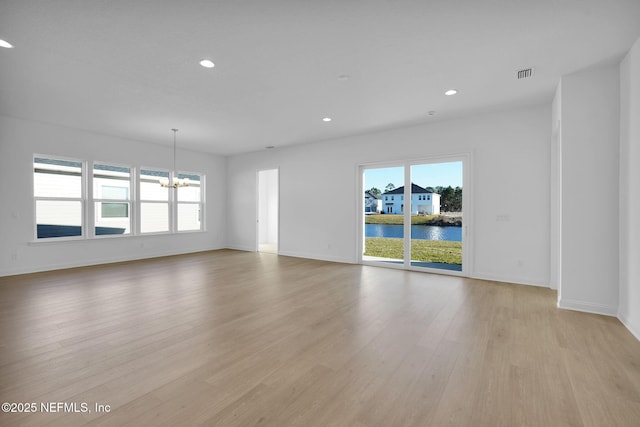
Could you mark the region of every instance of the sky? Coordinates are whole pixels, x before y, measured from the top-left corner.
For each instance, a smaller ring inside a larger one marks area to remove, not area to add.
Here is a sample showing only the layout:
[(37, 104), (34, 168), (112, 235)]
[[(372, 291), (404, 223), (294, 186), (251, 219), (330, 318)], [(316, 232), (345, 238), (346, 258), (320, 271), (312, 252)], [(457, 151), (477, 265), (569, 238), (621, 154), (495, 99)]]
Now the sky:
[[(446, 163), (439, 163), (416, 165), (411, 166), (411, 170), (412, 182), (422, 187), (450, 186), (454, 188), (457, 186), (462, 187), (462, 174), (463, 166), (462, 162), (450, 162)], [(404, 167), (393, 167), (391, 168), (385, 168), (365, 169), (364, 174), (364, 188), (368, 189), (375, 187), (379, 189), (383, 192), (388, 183), (393, 183), (396, 188), (404, 185)]]

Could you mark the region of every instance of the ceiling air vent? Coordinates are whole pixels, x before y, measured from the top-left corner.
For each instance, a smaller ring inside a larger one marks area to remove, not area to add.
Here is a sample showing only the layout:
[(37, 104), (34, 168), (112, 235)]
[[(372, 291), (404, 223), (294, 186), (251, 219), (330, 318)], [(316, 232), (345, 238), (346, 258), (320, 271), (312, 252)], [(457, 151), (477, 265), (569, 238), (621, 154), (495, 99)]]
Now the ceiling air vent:
[(517, 71), (517, 79), (523, 79), (532, 77), (534, 75), (535, 67), (532, 67), (523, 69)]

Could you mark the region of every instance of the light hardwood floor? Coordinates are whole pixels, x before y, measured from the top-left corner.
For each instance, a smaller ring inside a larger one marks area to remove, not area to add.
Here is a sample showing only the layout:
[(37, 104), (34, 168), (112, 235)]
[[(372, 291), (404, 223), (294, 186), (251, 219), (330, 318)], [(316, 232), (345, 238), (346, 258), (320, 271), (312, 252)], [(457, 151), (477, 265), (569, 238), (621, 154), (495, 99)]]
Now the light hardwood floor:
[(182, 256), (4, 278), (0, 278), (0, 401), (5, 402), (70, 402), (111, 405), (110, 413), (66, 413), (0, 414), (0, 425), (77, 425), (364, 426), (640, 426), (640, 343), (614, 318), (556, 309), (556, 293), (547, 289), (421, 273), (224, 250)]

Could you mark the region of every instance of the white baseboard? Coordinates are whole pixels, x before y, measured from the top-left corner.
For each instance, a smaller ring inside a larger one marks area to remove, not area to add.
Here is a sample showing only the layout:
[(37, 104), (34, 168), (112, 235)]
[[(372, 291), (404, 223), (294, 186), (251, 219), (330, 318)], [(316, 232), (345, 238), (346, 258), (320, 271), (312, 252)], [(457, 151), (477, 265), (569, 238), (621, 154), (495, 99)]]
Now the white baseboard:
[(247, 246), (243, 245), (226, 245), (225, 249), (237, 250), (241, 251), (252, 252), (256, 252), (256, 248), (254, 247)]
[(0, 277), (19, 275), (58, 270), (109, 264), (132, 261), (164, 257), (178, 255), (217, 250), (224, 248), (194, 248), (192, 249), (185, 249), (178, 252), (170, 250), (152, 251), (154, 252), (133, 256), (128, 256), (114, 257), (107, 259), (90, 259), (77, 262), (64, 262), (39, 265), (35, 267), (11, 269), (7, 271), (0, 272)]
[[(354, 264), (355, 262), (338, 257), (333, 257), (329, 256), (310, 253), (306, 253), (293, 251), (279, 250), (277, 255), (287, 256), (296, 258), (311, 259), (315, 260), (333, 262)], [(227, 249), (244, 251), (251, 252), (256, 252), (256, 248), (251, 247), (243, 245), (227, 245), (226, 247)]]
[(549, 288), (549, 284), (542, 280), (537, 279), (533, 278), (521, 277), (509, 277), (501, 276), (493, 274), (481, 273), (474, 272), (470, 276), (470, 278), (484, 280), (494, 281), (517, 284)]
[(559, 308), (590, 313), (610, 316), (617, 317), (617, 307), (594, 303), (582, 301), (567, 299), (560, 299), (557, 305)]
[(279, 251), (279, 255), (302, 258), (324, 261), (341, 263), (354, 264), (358, 263), (350, 260), (338, 257), (334, 257), (323, 255), (307, 253), (303, 253), (291, 251)]
[(632, 324), (627, 317), (619, 313), (618, 314), (618, 318), (621, 322), (632, 334), (639, 342), (640, 340), (640, 327), (637, 326)]

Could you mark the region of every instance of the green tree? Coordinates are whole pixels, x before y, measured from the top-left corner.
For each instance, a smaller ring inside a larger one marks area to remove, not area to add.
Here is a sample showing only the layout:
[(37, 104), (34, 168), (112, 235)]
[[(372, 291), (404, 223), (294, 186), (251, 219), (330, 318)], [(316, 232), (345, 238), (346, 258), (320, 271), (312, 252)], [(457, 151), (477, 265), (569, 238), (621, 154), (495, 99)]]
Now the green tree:
[(375, 187), (373, 187), (367, 191), (371, 192), (370, 193), (377, 197), (380, 196), (381, 192), (381, 190)]
[(451, 212), (453, 203), (454, 189), (450, 186), (442, 189), (440, 202), (441, 206), (441, 210), (444, 212)]
[(387, 184), (385, 188), (385, 192), (391, 191), (392, 190), (396, 188), (394, 184), (392, 183), (388, 183), (390, 184)]
[(450, 186), (445, 187), (443, 186), (437, 186), (434, 188), (434, 192), (440, 194), (440, 203), (442, 212), (462, 212), (462, 188), (458, 186), (454, 188)]
[(451, 205), (453, 213), (454, 212), (462, 212), (462, 188), (458, 186), (454, 189), (453, 199)]

